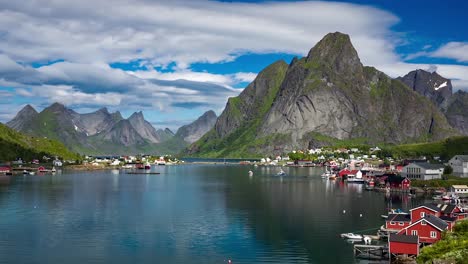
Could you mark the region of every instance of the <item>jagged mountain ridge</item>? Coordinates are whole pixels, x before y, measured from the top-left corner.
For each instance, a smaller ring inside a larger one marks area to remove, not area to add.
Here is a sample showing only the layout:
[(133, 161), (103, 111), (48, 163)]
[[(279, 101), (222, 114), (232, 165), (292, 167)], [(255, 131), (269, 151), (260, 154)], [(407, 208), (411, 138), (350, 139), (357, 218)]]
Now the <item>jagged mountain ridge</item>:
[[(295, 58), (289, 66), (283, 61), (276, 62), (266, 68), (238, 97), (230, 98), (223, 112), (216, 122), (215, 128), (188, 149), (188, 154), (209, 157), (238, 157), (248, 155), (269, 154), (308, 147), (315, 140), (314, 135), (318, 134), (338, 139), (354, 139), (361, 138), (370, 143), (382, 142), (397, 143), (426, 140), (436, 140), (456, 134), (438, 108), (426, 98), (413, 91), (400, 81), (392, 79), (374, 68), (363, 66), (352, 44), (348, 35), (337, 32), (327, 35), (311, 49), (307, 57), (299, 59)], [(275, 72), (270, 75), (265, 72)]]
[(420, 94), (428, 98), (443, 110), (447, 109), (448, 105), (449, 99), (452, 95), (452, 88), (451, 80), (445, 78), (441, 76), (436, 72), (430, 72), (423, 70), (420, 69), (409, 72), (406, 76), (396, 78), (401, 81), (409, 87)]
[(459, 91), (453, 95), (453, 88), (450, 80), (441, 76), (435, 72), (430, 72), (419, 69), (409, 73), (403, 77), (398, 77), (397, 79), (403, 82), (415, 91), (431, 100), (445, 115), (450, 125), (454, 128), (458, 130), (461, 134), (468, 135), (468, 110), (468, 96), (466, 96), (466, 92)]
[(206, 112), (196, 120), (190, 124), (180, 127), (175, 135), (178, 137), (189, 143), (193, 143), (199, 139), (211, 129), (213, 128), (217, 120), (217, 116), (214, 111), (211, 110)]
[[(111, 113), (105, 108), (100, 109), (96, 112), (84, 114), (80, 114), (58, 103), (55, 103), (38, 113), (29, 105), (22, 109), (13, 120), (7, 123), (10, 127), (33, 136), (44, 137), (57, 140), (63, 143), (70, 149), (79, 153), (88, 154), (124, 154), (145, 152), (146, 153), (152, 153), (160, 150), (170, 154), (179, 152), (187, 144), (180, 140), (173, 141), (170, 146), (164, 145), (164, 142), (170, 140), (174, 134), (169, 130), (157, 130), (148, 122), (144, 118), (142, 112), (134, 113), (129, 119), (124, 119), (119, 112)], [(23, 119), (23, 116), (29, 117)], [(22, 121), (20, 124), (18, 120)]]

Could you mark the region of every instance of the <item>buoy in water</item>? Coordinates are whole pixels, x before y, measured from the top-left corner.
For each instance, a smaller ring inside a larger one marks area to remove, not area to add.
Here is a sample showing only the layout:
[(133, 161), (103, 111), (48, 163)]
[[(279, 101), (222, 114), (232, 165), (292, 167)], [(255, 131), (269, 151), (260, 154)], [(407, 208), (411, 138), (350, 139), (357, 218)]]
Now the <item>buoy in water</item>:
[(343, 210), (343, 214), (347, 213), (346, 212), (346, 210)]
[(362, 214), (360, 214), (360, 217), (362, 217)]

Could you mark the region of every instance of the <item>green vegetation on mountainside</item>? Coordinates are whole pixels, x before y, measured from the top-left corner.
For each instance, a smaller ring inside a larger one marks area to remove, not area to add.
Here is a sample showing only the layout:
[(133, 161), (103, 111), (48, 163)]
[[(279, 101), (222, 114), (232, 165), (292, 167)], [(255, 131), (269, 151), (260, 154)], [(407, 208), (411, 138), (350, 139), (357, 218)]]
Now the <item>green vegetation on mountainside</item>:
[[(259, 129), (265, 116), (271, 107), (277, 95), (286, 72), (287, 68), (287, 64), (278, 62), (267, 68), (259, 75), (262, 79), (269, 80), (270, 87), (264, 97), (256, 101), (252, 107), (251, 112), (245, 113), (240, 96), (230, 98), (227, 105), (229, 114), (241, 120), (241, 125), (231, 133), (226, 136), (221, 138), (217, 133), (215, 128), (211, 130), (190, 147), (197, 150), (197, 157), (213, 158), (226, 157), (232, 158), (251, 157), (261, 157), (261, 150), (269, 146), (274, 146), (275, 144), (282, 145), (287, 142), (287, 136), (280, 134), (274, 134), (263, 137), (257, 137)], [(255, 85), (247, 87), (245, 92), (250, 92), (255, 93)]]
[(420, 254), (417, 258), (417, 263), (468, 263), (468, 220), (462, 220), (455, 225), (453, 232), (444, 233), (443, 238), (439, 241), (431, 246), (427, 246), (422, 249)]
[(28, 136), (15, 131), (0, 123), (0, 150), (1, 148), (0, 157), (0, 161), (8, 161), (15, 160), (20, 157), (24, 160), (29, 161), (33, 159), (41, 159), (44, 155), (49, 156), (58, 156), (67, 160), (73, 160), (80, 159), (79, 155), (71, 152), (61, 143), (55, 140)]
[(389, 151), (395, 158), (402, 157), (400, 158), (425, 156), (430, 157), (439, 156), (443, 160), (447, 160), (455, 155), (468, 154), (468, 136), (459, 136), (457, 137), (451, 137), (441, 141), (427, 143), (407, 144), (389, 147), (384, 149)]

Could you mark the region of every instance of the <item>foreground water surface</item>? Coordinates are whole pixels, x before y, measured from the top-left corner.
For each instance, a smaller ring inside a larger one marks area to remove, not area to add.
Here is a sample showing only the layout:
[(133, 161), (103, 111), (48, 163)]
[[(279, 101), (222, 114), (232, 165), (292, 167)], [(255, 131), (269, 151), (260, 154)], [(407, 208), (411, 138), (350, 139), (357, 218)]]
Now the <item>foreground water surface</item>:
[[(230, 165), (184, 165), (180, 166), (160, 166), (152, 170), (162, 173), (158, 175), (131, 175), (119, 170), (84, 172), (65, 171), (56, 175), (32, 176), (13, 176), (3, 180), (0, 186), (0, 263), (226, 263), (231, 259), (233, 264), (242, 263), (355, 263), (351, 245), (339, 238), (339, 233), (363, 231), (370, 234), (375, 232), (368, 229), (376, 228), (383, 224), (380, 215), (385, 213), (390, 198), (394, 207), (407, 208), (425, 201), (405, 196), (386, 197), (384, 193), (365, 191), (362, 185), (328, 181), (320, 178), (321, 170), (317, 168), (286, 168), (287, 177), (273, 177), (279, 168)], [(249, 169), (255, 173), (253, 177), (248, 176)]]

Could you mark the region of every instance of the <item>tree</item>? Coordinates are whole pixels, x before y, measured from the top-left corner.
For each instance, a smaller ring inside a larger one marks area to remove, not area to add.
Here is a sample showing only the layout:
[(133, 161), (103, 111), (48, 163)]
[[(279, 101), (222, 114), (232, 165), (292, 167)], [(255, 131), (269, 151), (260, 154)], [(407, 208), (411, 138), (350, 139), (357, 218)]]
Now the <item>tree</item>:
[(444, 170), (443, 174), (448, 175), (453, 173), (453, 168), (451, 166), (447, 165), (445, 167), (444, 165)]

